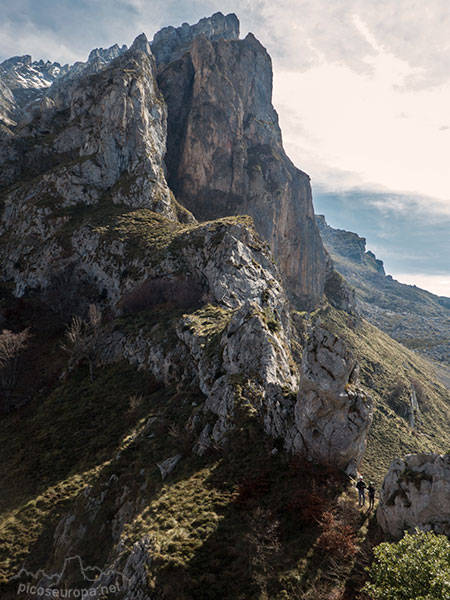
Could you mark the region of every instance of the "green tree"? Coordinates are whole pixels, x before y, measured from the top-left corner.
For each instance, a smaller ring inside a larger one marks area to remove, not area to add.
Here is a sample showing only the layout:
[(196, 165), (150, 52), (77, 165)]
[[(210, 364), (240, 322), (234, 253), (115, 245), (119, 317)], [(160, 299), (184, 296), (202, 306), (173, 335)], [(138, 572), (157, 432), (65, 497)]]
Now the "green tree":
[(374, 561), (368, 569), (369, 581), (362, 590), (375, 600), (450, 600), (450, 542), (445, 536), (416, 530), (414, 534), (405, 533), (404, 538), (397, 543), (382, 543), (374, 549)]

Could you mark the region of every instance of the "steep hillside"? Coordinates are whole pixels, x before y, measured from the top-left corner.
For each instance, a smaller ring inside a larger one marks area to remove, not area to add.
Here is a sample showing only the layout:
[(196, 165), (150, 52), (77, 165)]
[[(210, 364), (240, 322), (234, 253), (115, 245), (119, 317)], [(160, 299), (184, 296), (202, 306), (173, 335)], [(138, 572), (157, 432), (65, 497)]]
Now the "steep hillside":
[(450, 298), (440, 297), (414, 286), (402, 284), (385, 273), (382, 261), (377, 259), (373, 253), (366, 250), (366, 240), (354, 233), (329, 227), (322, 215), (317, 215), (316, 218), (323, 241), (338, 271), (356, 290), (359, 310), (372, 323), (409, 348), (417, 351), (423, 355), (447, 365), (446, 372), (450, 363)]
[[(367, 515), (357, 511), (352, 491), (339, 473), (329, 467), (320, 467), (279, 450), (279, 442), (263, 432), (258, 408), (262, 399), (253, 379), (236, 373), (232, 379), (238, 390), (233, 413), (229, 413), (225, 441), (208, 443), (204, 452), (191, 452), (208, 419), (204, 394), (194, 380), (190, 386), (177, 374), (170, 385), (156, 379), (148, 369), (137, 370), (124, 360), (95, 366), (94, 381), (89, 375), (87, 359), (67, 370), (70, 354), (61, 355), (60, 344), (64, 331), (49, 333), (48, 316), (34, 309), (32, 331), (35, 345), (47, 348), (40, 364), (54, 363), (54, 374), (45, 388), (41, 380), (28, 379), (34, 397), (24, 409), (5, 415), (0, 425), (0, 438), (4, 453), (0, 468), (2, 489), (2, 537), (5, 543), (1, 574), (6, 580), (17, 573), (24, 560), (28, 571), (59, 572), (66, 557), (80, 555), (84, 565), (108, 566), (121, 574), (122, 598), (163, 596), (181, 598), (261, 598), (266, 594), (279, 600), (290, 596), (313, 599), (358, 584), (356, 548), (367, 548), (377, 534), (372, 523), (368, 529)], [(292, 314), (297, 330), (304, 335), (317, 320), (351, 344), (361, 363), (361, 383), (375, 399), (375, 412), (362, 472), (376, 481), (378, 487), (392, 458), (410, 452), (448, 449), (450, 439), (447, 425), (450, 399), (432, 377), (430, 365), (369, 324), (327, 306), (312, 316)], [(231, 316), (215, 305), (185, 310), (168, 303), (112, 321), (102, 326), (105, 343), (114, 333), (128, 331), (129, 344), (136, 333), (163, 346), (166, 357), (178, 351), (177, 321), (198, 329), (207, 354), (218, 356), (218, 335), (226, 328)], [(352, 533), (344, 546), (328, 547), (320, 536), (328, 531), (322, 516), (332, 507)], [(12, 297), (5, 293), (2, 306), (11, 326), (24, 327), (34, 299), (25, 300), (21, 311)], [(412, 429), (409, 398), (413, 385), (419, 402)], [(16, 579), (3, 586), (2, 598), (18, 597)], [(171, 474), (160, 476), (167, 467), (166, 460), (175, 457), (179, 460)]]

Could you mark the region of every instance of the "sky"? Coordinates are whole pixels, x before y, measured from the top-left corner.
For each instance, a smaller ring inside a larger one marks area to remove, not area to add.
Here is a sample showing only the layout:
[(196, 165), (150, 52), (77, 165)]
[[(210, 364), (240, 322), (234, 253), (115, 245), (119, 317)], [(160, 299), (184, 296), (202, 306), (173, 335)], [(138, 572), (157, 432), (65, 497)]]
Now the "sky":
[(132, 42), (143, 30), (150, 39), (163, 26), (194, 22), (217, 11), (237, 13), (241, 23), (241, 38), (251, 30), (268, 50), (273, 60), (274, 76), (274, 105), (279, 114), (285, 148), (294, 163), (311, 176), (316, 212), (325, 214), (330, 225), (355, 231), (366, 238), (368, 247), (384, 261), (386, 271), (402, 282), (415, 284), (440, 295), (450, 296), (450, 5), (448, 0), (224, 0), (76, 0), (0, 0), (0, 61), (15, 55), (30, 54), (34, 57), (72, 63), (86, 58), (92, 48)]

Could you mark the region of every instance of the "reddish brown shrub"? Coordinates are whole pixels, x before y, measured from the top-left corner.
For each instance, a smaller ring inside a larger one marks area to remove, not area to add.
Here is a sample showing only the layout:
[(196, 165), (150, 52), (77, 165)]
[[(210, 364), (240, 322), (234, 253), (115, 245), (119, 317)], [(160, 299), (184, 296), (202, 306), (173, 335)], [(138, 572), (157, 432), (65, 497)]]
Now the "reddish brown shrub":
[(315, 481), (320, 488), (325, 488), (340, 487), (342, 483), (342, 473), (334, 466), (320, 464), (307, 460), (304, 456), (298, 455), (292, 458), (289, 464), (289, 475), (299, 481)]
[(244, 506), (260, 498), (269, 491), (269, 483), (266, 472), (263, 472), (256, 477), (251, 479), (246, 479), (241, 482), (233, 498), (233, 502), (238, 505)]
[(288, 511), (298, 516), (300, 520), (306, 523), (312, 523), (320, 521), (324, 512), (328, 506), (328, 502), (323, 496), (316, 492), (312, 492), (307, 490), (295, 490), (292, 494), (287, 506)]
[(350, 557), (355, 555), (357, 550), (356, 545), (356, 539), (354, 529), (350, 526), (345, 524), (341, 521), (337, 520), (333, 512), (329, 511), (325, 511), (322, 516), (320, 521), (321, 533), (317, 541), (318, 547), (330, 553), (338, 555), (345, 558)]
[(341, 491), (343, 483), (341, 474), (337, 469), (312, 462), (301, 456), (294, 456), (289, 464), (290, 486), (290, 495), (286, 508), (290, 512), (298, 517), (302, 522), (311, 524), (319, 522), (324, 512), (328, 510), (333, 501), (335, 493)]

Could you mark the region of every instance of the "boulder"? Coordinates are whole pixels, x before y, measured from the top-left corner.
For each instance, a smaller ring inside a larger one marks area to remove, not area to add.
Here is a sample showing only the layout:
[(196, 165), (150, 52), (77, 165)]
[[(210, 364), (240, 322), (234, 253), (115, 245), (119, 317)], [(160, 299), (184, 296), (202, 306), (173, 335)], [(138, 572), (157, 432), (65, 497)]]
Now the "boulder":
[(162, 479), (165, 479), (174, 469), (183, 456), (179, 454), (172, 457), (166, 459), (160, 463), (156, 463), (161, 473)]
[(450, 536), (450, 454), (442, 455), (431, 453), (406, 455), (403, 459), (397, 458), (392, 462), (384, 480), (380, 493), (380, 499), (377, 511), (377, 519), (378, 523), (385, 533), (392, 537), (399, 538), (405, 530), (411, 531), (417, 528), (427, 531), (431, 530), (439, 534)]

